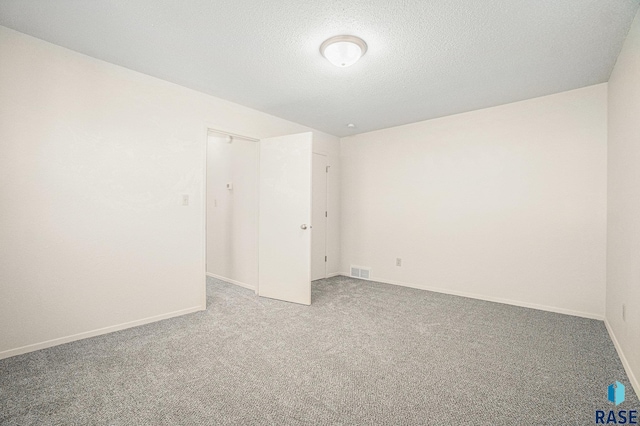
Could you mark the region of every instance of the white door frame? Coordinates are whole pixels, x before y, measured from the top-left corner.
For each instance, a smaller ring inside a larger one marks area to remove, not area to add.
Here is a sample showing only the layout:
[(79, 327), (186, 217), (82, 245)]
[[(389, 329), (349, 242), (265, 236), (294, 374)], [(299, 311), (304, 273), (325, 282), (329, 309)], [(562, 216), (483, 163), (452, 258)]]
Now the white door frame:
[[(325, 214), (322, 218), (324, 222), (324, 254), (325, 260), (328, 255), (328, 236), (329, 232), (328, 225), (328, 217), (327, 217), (329, 206), (329, 182), (328, 175), (330, 166), (329, 163), (329, 154), (322, 152), (316, 152), (312, 152), (312, 156), (318, 155), (324, 157), (326, 165), (324, 172), (325, 188), (324, 195), (323, 193), (324, 198)], [(326, 260), (323, 262), (324, 268), (324, 273), (322, 278), (327, 278), (328, 274), (328, 264)], [(315, 190), (315, 184), (312, 180), (312, 200)], [(312, 259), (312, 272), (313, 270), (313, 257)], [(313, 208), (314, 208), (312, 203), (312, 215), (313, 213)], [(312, 255), (313, 253), (313, 244), (312, 246)], [(312, 176), (314, 171), (312, 170)], [(313, 239), (313, 232), (312, 237)]]

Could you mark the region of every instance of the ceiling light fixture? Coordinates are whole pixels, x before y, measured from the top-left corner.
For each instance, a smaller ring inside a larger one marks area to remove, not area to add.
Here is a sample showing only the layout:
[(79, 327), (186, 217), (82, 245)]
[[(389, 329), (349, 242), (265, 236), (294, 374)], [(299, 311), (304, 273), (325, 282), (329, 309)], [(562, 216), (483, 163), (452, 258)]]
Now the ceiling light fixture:
[(361, 39), (357, 37), (348, 35), (340, 35), (329, 38), (320, 45), (320, 51), (323, 56), (333, 64), (339, 67), (347, 67), (352, 65), (360, 59), (367, 51), (367, 44)]

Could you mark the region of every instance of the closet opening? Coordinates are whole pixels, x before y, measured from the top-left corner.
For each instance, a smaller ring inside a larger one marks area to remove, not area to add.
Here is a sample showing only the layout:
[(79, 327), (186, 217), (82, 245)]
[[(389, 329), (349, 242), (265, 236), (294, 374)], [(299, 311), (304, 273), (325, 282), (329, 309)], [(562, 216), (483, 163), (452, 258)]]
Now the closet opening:
[(313, 136), (311, 132), (257, 139), (210, 129), (207, 135), (205, 192), (205, 263), (207, 276), (253, 290), (259, 296), (307, 305), (311, 304), (311, 279), (326, 278), (327, 200), (327, 156), (313, 153)]
[(206, 274), (211, 277), (250, 289), (257, 293), (258, 279), (258, 242), (259, 140), (251, 138), (217, 131), (209, 130), (207, 138), (206, 181)]

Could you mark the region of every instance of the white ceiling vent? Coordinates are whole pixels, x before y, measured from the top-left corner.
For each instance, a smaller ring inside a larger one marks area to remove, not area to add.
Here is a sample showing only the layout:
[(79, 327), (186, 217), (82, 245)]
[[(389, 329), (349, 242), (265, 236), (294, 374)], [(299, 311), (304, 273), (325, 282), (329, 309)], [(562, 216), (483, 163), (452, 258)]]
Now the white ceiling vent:
[(370, 274), (371, 268), (367, 267), (363, 267), (355, 266), (352, 265), (350, 268), (351, 272), (350, 276), (356, 278), (364, 279), (369, 280), (370, 278)]

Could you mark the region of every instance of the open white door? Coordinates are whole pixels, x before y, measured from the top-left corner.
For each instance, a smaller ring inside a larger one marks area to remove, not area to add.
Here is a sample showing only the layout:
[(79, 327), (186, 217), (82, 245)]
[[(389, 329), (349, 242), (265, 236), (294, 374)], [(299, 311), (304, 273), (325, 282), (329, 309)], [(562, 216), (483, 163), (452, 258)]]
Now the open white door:
[(260, 140), (259, 235), (259, 277), (258, 292), (260, 296), (309, 305), (311, 301), (311, 244), (312, 132)]

